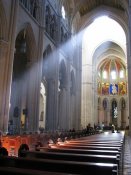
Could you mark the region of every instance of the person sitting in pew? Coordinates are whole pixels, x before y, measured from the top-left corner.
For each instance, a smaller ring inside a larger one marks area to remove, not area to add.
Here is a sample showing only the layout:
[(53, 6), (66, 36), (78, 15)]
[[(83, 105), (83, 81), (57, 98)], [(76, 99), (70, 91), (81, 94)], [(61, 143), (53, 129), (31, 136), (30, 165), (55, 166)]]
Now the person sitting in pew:
[(8, 152), (6, 148), (4, 147), (0, 147), (0, 156), (8, 156)]
[(43, 145), (39, 140), (35, 146), (35, 151), (40, 151), (40, 147), (44, 146)]
[(115, 127), (112, 123), (112, 133), (116, 132), (115, 131)]
[(18, 152), (18, 157), (24, 157), (26, 155), (21, 152), (25, 151), (28, 151), (29, 150), (29, 146), (26, 144), (21, 144), (19, 149)]

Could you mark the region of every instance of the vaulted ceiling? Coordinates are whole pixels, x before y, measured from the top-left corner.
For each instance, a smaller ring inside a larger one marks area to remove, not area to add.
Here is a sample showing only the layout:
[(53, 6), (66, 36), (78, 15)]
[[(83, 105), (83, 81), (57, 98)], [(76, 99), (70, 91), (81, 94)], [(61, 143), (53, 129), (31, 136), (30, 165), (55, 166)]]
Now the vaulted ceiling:
[[(77, 12), (79, 12), (81, 17), (83, 16), (95, 8), (97, 8), (99, 6), (106, 6), (115, 8), (119, 10), (127, 12), (127, 8), (128, 0), (74, 0), (74, 7), (73, 11), (74, 13), (73, 12), (74, 16)], [(71, 2), (72, 1), (68, 0), (69, 1)]]

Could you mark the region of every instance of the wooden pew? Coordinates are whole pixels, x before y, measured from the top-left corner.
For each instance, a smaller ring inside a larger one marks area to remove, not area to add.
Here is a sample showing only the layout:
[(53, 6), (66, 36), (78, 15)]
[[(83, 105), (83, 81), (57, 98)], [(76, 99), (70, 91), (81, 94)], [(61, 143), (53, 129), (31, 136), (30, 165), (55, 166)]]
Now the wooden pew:
[[(91, 143), (102, 143), (107, 144), (105, 143), (110, 144), (122, 144), (123, 142), (123, 140), (109, 140), (101, 139), (97, 140), (99, 139), (96, 139), (92, 138), (94, 139), (88, 138), (84, 139), (81, 139), (77, 140), (79, 139), (75, 140), (69, 140), (69, 143), (83, 143), (81, 144), (88, 143), (86, 144)], [(68, 143), (68, 140), (67, 141)]]
[(34, 170), (21, 168), (9, 167), (0, 167), (0, 173), (3, 175), (71, 175), (66, 173), (51, 172), (46, 171)]
[(93, 163), (68, 161), (57, 160), (41, 159), (36, 159), (30, 158), (32, 159), (26, 158), (8, 157), (3, 157), (5, 156), (1, 157), (0, 158), (0, 166), (4, 167), (11, 167), (28, 169), (44, 171), (57, 172), (67, 173), (76, 174), (95, 174), (106, 175), (117, 175), (118, 171), (118, 167), (116, 164), (104, 163)]
[(111, 156), (116, 155), (120, 155), (120, 152), (117, 150), (105, 150), (103, 149), (104, 150), (93, 149), (95, 150), (91, 149), (93, 150), (89, 149), (91, 150), (83, 149), (77, 149), (63, 148), (56, 148), (58, 147), (53, 148), (41, 147), (39, 148), (41, 151), (50, 152), (59, 152), (68, 153), (83, 154), (88, 154), (103, 155), (113, 155)]
[(22, 155), (25, 157), (30, 158), (48, 159), (59, 160), (77, 161), (86, 162), (103, 163), (101, 162), (107, 163), (111, 163), (118, 164), (119, 166), (119, 161), (120, 159), (118, 155), (111, 156), (109, 155), (101, 155), (85, 154), (79, 154), (67, 153), (51, 152), (46, 152), (30, 151), (23, 151)]
[(104, 150), (102, 149), (107, 150), (116, 150), (121, 151), (121, 148), (119, 147), (113, 147), (107, 146), (109, 147), (105, 146), (107, 147), (103, 146), (87, 146), (89, 145), (85, 146), (73, 145), (57, 145), (58, 148), (64, 148), (77, 149), (83, 149), (90, 150), (88, 149), (95, 150), (93, 149), (98, 150)]
[(75, 141), (73, 141), (69, 140), (71, 141), (67, 141), (64, 143), (71, 144), (80, 144), (84, 145), (93, 144), (103, 144), (116, 145), (121, 145), (124, 143), (122, 141), (118, 142), (115, 142), (111, 141), (113, 142), (101, 141), (92, 141), (88, 140), (84, 141), (77, 141), (79, 140)]
[(112, 147), (113, 146), (117, 146), (121, 147), (123, 145), (119, 143), (101, 143), (97, 142), (99, 143), (94, 142), (84, 143), (78, 143), (80, 142), (76, 143), (64, 142), (59, 142), (60, 144), (71, 145), (81, 145), (86, 146), (91, 145), (94, 146), (94, 145), (98, 146), (96, 145), (101, 146), (108, 146)]

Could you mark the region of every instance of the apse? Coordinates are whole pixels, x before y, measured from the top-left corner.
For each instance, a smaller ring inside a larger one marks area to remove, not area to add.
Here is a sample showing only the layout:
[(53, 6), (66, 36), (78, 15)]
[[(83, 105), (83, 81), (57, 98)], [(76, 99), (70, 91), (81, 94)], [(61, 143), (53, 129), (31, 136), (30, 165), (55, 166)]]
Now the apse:
[[(127, 85), (126, 77), (127, 79), (126, 60), (127, 60), (126, 55), (127, 55), (126, 50), (126, 39), (125, 32), (122, 27), (118, 22), (113, 19), (106, 16), (99, 16), (89, 25), (85, 29), (82, 40), (82, 95), (81, 100), (82, 98), (81, 110), (82, 126), (85, 127), (90, 123), (93, 125), (99, 122), (101, 123), (105, 123), (105, 125), (109, 125), (110, 122), (112, 122), (111, 113), (107, 111), (109, 111), (110, 101), (111, 96), (120, 95), (127, 95), (126, 89)], [(109, 104), (106, 109), (102, 111), (103, 105), (99, 106), (98, 101), (99, 96), (102, 102), (108, 95), (110, 96), (108, 100)], [(108, 64), (102, 65), (107, 60)], [(121, 89), (121, 87), (124, 88), (124, 93)], [(103, 69), (98, 69), (103, 65)], [(120, 118), (118, 124), (120, 127)], [(107, 66), (109, 71), (106, 70)], [(123, 85), (124, 82), (124, 87)]]

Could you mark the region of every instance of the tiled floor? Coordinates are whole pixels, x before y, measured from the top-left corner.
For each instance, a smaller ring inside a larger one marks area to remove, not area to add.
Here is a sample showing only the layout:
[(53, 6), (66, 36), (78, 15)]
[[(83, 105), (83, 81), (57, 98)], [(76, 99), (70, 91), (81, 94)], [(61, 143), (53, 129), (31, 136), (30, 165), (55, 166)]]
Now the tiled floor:
[(125, 138), (124, 155), (124, 162), (123, 171), (123, 175), (131, 175), (131, 137), (127, 136)]

